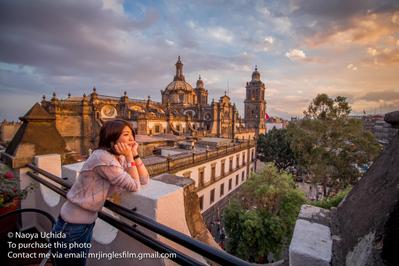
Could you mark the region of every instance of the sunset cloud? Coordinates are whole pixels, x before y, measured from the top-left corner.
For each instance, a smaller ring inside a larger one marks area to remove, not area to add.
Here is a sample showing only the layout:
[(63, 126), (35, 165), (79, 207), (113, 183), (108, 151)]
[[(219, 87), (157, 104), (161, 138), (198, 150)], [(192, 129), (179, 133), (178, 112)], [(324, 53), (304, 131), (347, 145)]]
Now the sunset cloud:
[(306, 58), (306, 54), (302, 50), (298, 49), (291, 49), (290, 51), (286, 52), (285, 56), (294, 61), (303, 60)]
[[(149, 93), (154, 101), (161, 101), (160, 91), (173, 80), (177, 55), (182, 57), (186, 81), (194, 86), (200, 73), (209, 92), (209, 99), (217, 99), (228, 90), (239, 111), (243, 115), (245, 84), (249, 81), (256, 64), (266, 87), (267, 111), (272, 115), (301, 116), (302, 112), (316, 95), (323, 92), (335, 97), (339, 95), (347, 96), (356, 111), (369, 108), (378, 108), (385, 112), (398, 106), (399, 62), (399, 7), (396, 0), (366, 1), (275, 0), (258, 2), (238, 1), (175, 1), (71, 0), (43, 0), (27, 1), (1, 0), (0, 8), (0, 119), (17, 119), (45, 94), (51, 97), (53, 90), (60, 96), (89, 94), (94, 84), (101, 94), (121, 96), (126, 89), (130, 97), (144, 99)], [(19, 99), (18, 104), (10, 104), (10, 99)]]
[(380, 49), (370, 48), (372, 49), (368, 49), (368, 53), (373, 57), (364, 59), (363, 62), (366, 65), (370, 65), (383, 66), (394, 65), (399, 64), (399, 48), (393, 48), (395, 49), (388, 48)]
[(348, 66), (347, 64), (347, 69), (349, 69), (355, 71), (357, 70), (357, 67), (355, 65), (351, 64), (349, 64)]
[(317, 47), (323, 45), (327, 45), (331, 43), (345, 45), (358, 44), (365, 45), (376, 44), (385, 40), (389, 36), (399, 33), (398, 20), (398, 12), (384, 12), (380, 13), (371, 13), (364, 15), (353, 16), (340, 23), (332, 23), (323, 31), (317, 32), (305, 40), (307, 44), (312, 47)]

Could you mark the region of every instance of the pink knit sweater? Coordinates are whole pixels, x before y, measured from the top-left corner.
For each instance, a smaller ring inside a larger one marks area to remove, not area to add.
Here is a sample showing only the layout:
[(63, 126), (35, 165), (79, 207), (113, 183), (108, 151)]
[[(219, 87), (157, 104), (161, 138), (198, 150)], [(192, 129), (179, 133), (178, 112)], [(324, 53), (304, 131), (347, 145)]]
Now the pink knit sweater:
[(97, 212), (101, 210), (107, 197), (116, 192), (125, 191), (138, 191), (142, 185), (146, 185), (148, 178), (140, 178), (140, 183), (135, 180), (125, 171), (126, 167), (126, 161), (124, 156), (119, 156), (119, 160), (112, 154), (104, 150), (99, 149), (94, 151), (84, 164), (77, 179), (67, 194), (67, 200), (61, 208), (60, 216), (67, 222), (72, 223), (86, 224), (94, 222), (97, 217)]

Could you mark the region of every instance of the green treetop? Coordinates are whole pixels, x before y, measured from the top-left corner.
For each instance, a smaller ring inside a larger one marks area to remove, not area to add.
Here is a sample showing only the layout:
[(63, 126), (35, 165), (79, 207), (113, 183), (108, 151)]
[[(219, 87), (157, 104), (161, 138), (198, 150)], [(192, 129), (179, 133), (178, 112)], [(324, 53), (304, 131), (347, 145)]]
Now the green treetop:
[(246, 183), (241, 188), (235, 199), (233, 199), (224, 212), (224, 221), (228, 240), (226, 248), (229, 252), (250, 262), (262, 262), (270, 252), (276, 256), (278, 256), (284, 246), (289, 242), (301, 204), (305, 202), (303, 193), (296, 189), (292, 176), (285, 172), (281, 172), (272, 164), (266, 164), (265, 168), (259, 173), (253, 173)]

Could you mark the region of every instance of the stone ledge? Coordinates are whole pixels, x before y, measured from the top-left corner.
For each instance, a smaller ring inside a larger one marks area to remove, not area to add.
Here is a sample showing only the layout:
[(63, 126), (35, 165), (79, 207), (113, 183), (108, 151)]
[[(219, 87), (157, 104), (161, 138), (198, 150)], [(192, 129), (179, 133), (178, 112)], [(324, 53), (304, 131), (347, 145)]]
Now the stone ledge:
[(330, 211), (325, 209), (310, 205), (302, 205), (301, 208), (300, 212), (298, 216), (298, 219), (300, 219), (308, 221), (312, 223), (316, 223), (327, 226), (330, 226), (330, 222), (331, 220), (330, 215)]
[(164, 183), (176, 185), (180, 187), (184, 187), (194, 183), (194, 181), (192, 179), (184, 177), (182, 177), (166, 173), (151, 178), (152, 180), (156, 180), (160, 181)]
[(298, 216), (289, 249), (289, 265), (294, 266), (303, 266), (312, 265), (319, 266), (330, 265), (332, 257), (332, 240), (330, 226), (330, 211), (317, 207), (309, 205), (302, 205), (301, 210)]
[(289, 249), (289, 265), (296, 266), (305, 266), (309, 265), (318, 266), (330, 266), (332, 255), (332, 242), (330, 228), (324, 225), (319, 224), (300, 219), (298, 219), (296, 223), (292, 240)]

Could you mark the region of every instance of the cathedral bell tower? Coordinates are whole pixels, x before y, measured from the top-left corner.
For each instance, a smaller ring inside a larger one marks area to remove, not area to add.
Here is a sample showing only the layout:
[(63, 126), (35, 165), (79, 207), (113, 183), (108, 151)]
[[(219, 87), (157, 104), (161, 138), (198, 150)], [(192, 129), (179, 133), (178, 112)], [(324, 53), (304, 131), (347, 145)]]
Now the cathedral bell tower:
[(246, 98), (244, 102), (245, 104), (245, 122), (247, 128), (255, 129), (256, 137), (265, 133), (265, 122), (266, 102), (264, 98), (265, 96), (265, 84), (261, 81), (259, 72), (255, 65), (255, 69), (252, 75), (252, 80), (246, 84)]
[(208, 105), (208, 90), (205, 89), (204, 83), (200, 75), (196, 83), (196, 87), (194, 90), (196, 94), (197, 98), (197, 103), (200, 105), (204, 106)]

